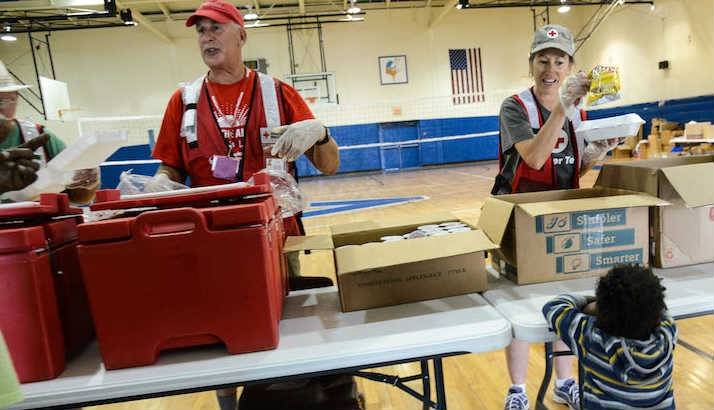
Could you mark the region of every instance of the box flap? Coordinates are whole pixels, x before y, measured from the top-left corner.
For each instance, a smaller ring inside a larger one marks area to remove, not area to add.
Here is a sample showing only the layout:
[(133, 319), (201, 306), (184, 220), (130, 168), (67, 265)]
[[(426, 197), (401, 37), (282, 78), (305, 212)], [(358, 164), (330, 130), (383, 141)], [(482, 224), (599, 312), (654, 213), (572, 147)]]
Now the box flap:
[(368, 220), (334, 225), (330, 228), (333, 236), (349, 234), (366, 231), (393, 227), (417, 225), (423, 225), (431, 223), (435, 223), (458, 220), (454, 215), (448, 212), (443, 212), (426, 215), (415, 216), (413, 215), (406, 215), (402, 218), (382, 219), (378, 221), (372, 220)]
[(617, 188), (646, 193), (654, 196), (658, 196), (658, 174), (657, 169), (646, 167), (636, 167), (628, 165), (628, 163), (608, 163), (603, 165), (595, 184), (596, 187), (600, 187)]
[(287, 237), (283, 251), (283, 253), (310, 250), (332, 250), (334, 246), (330, 235), (311, 235), (309, 236), (291, 236)]
[(478, 223), (478, 227), (496, 244), (500, 244), (502, 240), (512, 214), (515, 204), (511, 202), (504, 201), (493, 197), (488, 197), (484, 203), (481, 212)]
[(619, 195), (556, 201), (522, 204), (518, 205), (521, 209), (531, 216), (536, 216), (568, 212), (594, 210), (601, 209), (628, 208), (642, 206), (658, 206), (669, 205), (666, 201), (660, 199), (649, 195), (641, 194), (626, 194), (624, 195)]
[(376, 243), (370, 243), (358, 246), (345, 246), (335, 249), (335, 255), (338, 274), (364, 271), (409, 263), (448, 257), (482, 251), (499, 247), (489, 240), (487, 236), (480, 230), (475, 230), (442, 236), (412, 239), (400, 241)]
[(671, 167), (704, 163), (714, 163), (714, 156), (710, 155), (705, 155), (701, 156), (679, 157), (608, 163), (604, 164), (598, 176), (595, 186), (600, 187), (608, 187), (625, 189), (647, 193), (651, 195), (659, 195), (659, 171)]
[(714, 204), (714, 162), (703, 163), (663, 168), (661, 171), (665, 177), (688, 207), (699, 207)]

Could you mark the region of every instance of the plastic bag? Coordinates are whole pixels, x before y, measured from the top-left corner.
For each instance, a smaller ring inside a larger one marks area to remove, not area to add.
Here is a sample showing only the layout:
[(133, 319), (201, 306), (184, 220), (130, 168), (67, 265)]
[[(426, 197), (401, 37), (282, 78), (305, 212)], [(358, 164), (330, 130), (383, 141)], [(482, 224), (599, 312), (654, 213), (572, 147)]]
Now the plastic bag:
[(618, 68), (614, 66), (610, 66), (598, 65), (591, 70), (588, 76), (591, 82), (587, 100), (589, 106), (594, 106), (617, 100), (621, 98), (620, 89), (621, 91), (621, 81)]
[[(266, 168), (258, 172), (261, 173), (266, 173), (270, 176), (270, 180), (276, 200), (281, 209), (281, 215), (283, 218), (292, 216), (304, 210), (308, 204), (306, 197), (301, 192), (295, 179), (288, 173), (284, 171)], [(253, 185), (255, 184), (253, 176), (246, 183)]]
[(150, 176), (137, 174), (132, 174), (129, 170), (121, 173), (120, 177), (120, 181), (116, 188), (120, 191), (121, 195), (131, 195), (156, 192), (162, 192), (183, 189), (189, 189), (186, 185), (170, 180), (167, 175), (162, 173), (154, 176)]

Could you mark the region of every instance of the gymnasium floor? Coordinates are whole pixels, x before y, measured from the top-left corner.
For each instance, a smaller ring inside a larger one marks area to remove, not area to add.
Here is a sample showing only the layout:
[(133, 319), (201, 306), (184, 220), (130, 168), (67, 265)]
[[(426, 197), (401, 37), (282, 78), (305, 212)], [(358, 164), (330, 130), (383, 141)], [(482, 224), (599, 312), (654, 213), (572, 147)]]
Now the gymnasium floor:
[[(331, 224), (370, 219), (389, 218), (448, 211), (469, 222), (477, 223), (482, 199), (488, 196), (497, 168), (495, 162), (482, 162), (389, 173), (361, 174), (307, 179), (301, 180), (301, 187), (311, 202), (371, 198), (425, 196), (429, 199), (403, 204), (306, 218), (305, 225), (308, 234), (326, 233)], [(685, 348), (680, 344), (675, 351), (675, 392), (678, 408), (688, 410), (714, 410), (714, 317), (710, 316), (679, 321), (680, 339), (694, 348)], [(497, 410), (502, 408), (504, 395), (509, 383), (504, 354), (498, 351), (489, 353), (458, 356), (444, 359), (445, 377), (449, 410)], [(209, 410), (218, 408), (212, 392), (192, 394), (95, 407), (102, 410)], [(368, 410), (422, 410), (421, 404), (401, 391), (387, 385), (358, 379), (358, 387), (364, 394)], [(527, 386), (532, 405), (544, 370), (542, 345), (532, 345)], [(331, 255), (316, 252), (301, 259), (304, 275), (333, 275)], [(380, 370), (392, 374), (414, 374), (417, 370), (417, 365), (400, 365)], [(583, 177), (581, 185), (585, 187), (593, 185), (597, 171), (592, 171)], [(552, 409), (566, 409), (550, 401), (550, 391), (546, 404)]]

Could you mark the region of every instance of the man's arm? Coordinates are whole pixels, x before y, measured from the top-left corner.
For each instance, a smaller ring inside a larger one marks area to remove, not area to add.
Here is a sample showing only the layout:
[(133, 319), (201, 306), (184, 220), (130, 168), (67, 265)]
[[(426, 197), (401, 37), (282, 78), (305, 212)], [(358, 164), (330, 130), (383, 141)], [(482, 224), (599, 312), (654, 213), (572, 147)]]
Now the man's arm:
[(186, 173), (179, 169), (162, 163), (159, 167), (155, 175), (156, 176), (161, 174), (165, 174), (168, 178), (175, 182), (179, 183), (184, 184), (186, 180)]
[(338, 146), (334, 140), (330, 136), (328, 142), (320, 145), (316, 144), (310, 149), (305, 154), (312, 164), (322, 173), (328, 175), (332, 175), (336, 173), (339, 167), (340, 162)]

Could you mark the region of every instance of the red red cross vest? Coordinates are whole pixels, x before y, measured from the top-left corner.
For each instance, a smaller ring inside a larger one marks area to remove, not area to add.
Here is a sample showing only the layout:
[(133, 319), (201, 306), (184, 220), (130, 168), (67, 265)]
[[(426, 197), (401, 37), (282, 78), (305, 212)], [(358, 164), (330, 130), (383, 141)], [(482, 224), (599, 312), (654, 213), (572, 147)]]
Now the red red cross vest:
[[(186, 171), (193, 187), (217, 185), (235, 182), (214, 177), (210, 165), (210, 158), (214, 155), (223, 155), (228, 148), (212, 111), (204, 75), (189, 84), (184, 85), (182, 92), (184, 111), (181, 128), (182, 145), (181, 143), (182, 156), (185, 160)], [(270, 136), (269, 130), (285, 123), (284, 111), (281, 106), (282, 94), (278, 82), (269, 76), (255, 71), (248, 114), (244, 130), (242, 159), (237, 177), (238, 181), (247, 181), (253, 174), (267, 167), (263, 146), (274, 143)], [(284, 218), (286, 233), (290, 235), (302, 235), (303, 231), (296, 217)], [(295, 166), (290, 163), (288, 170), (295, 178)]]
[[(523, 185), (540, 187), (544, 190), (560, 189), (557, 185), (556, 169), (552, 154), (541, 169), (533, 169), (523, 160), (519, 159), (510, 185), (512, 193), (522, 192), (519, 188)], [(574, 115), (568, 117), (569, 137), (573, 148), (575, 159), (575, 171), (572, 180), (572, 189), (579, 189), (579, 183), (581, 163), (581, 153), (584, 148), (584, 142), (576, 137), (575, 130), (586, 117), (586, 113), (581, 110)], [(512, 97), (520, 104), (526, 113), (534, 133), (538, 132), (545, 122), (537, 103), (532, 87)], [(504, 164), (500, 136), (499, 139), (499, 172), (503, 171)], [(494, 187), (494, 192), (498, 190)]]

